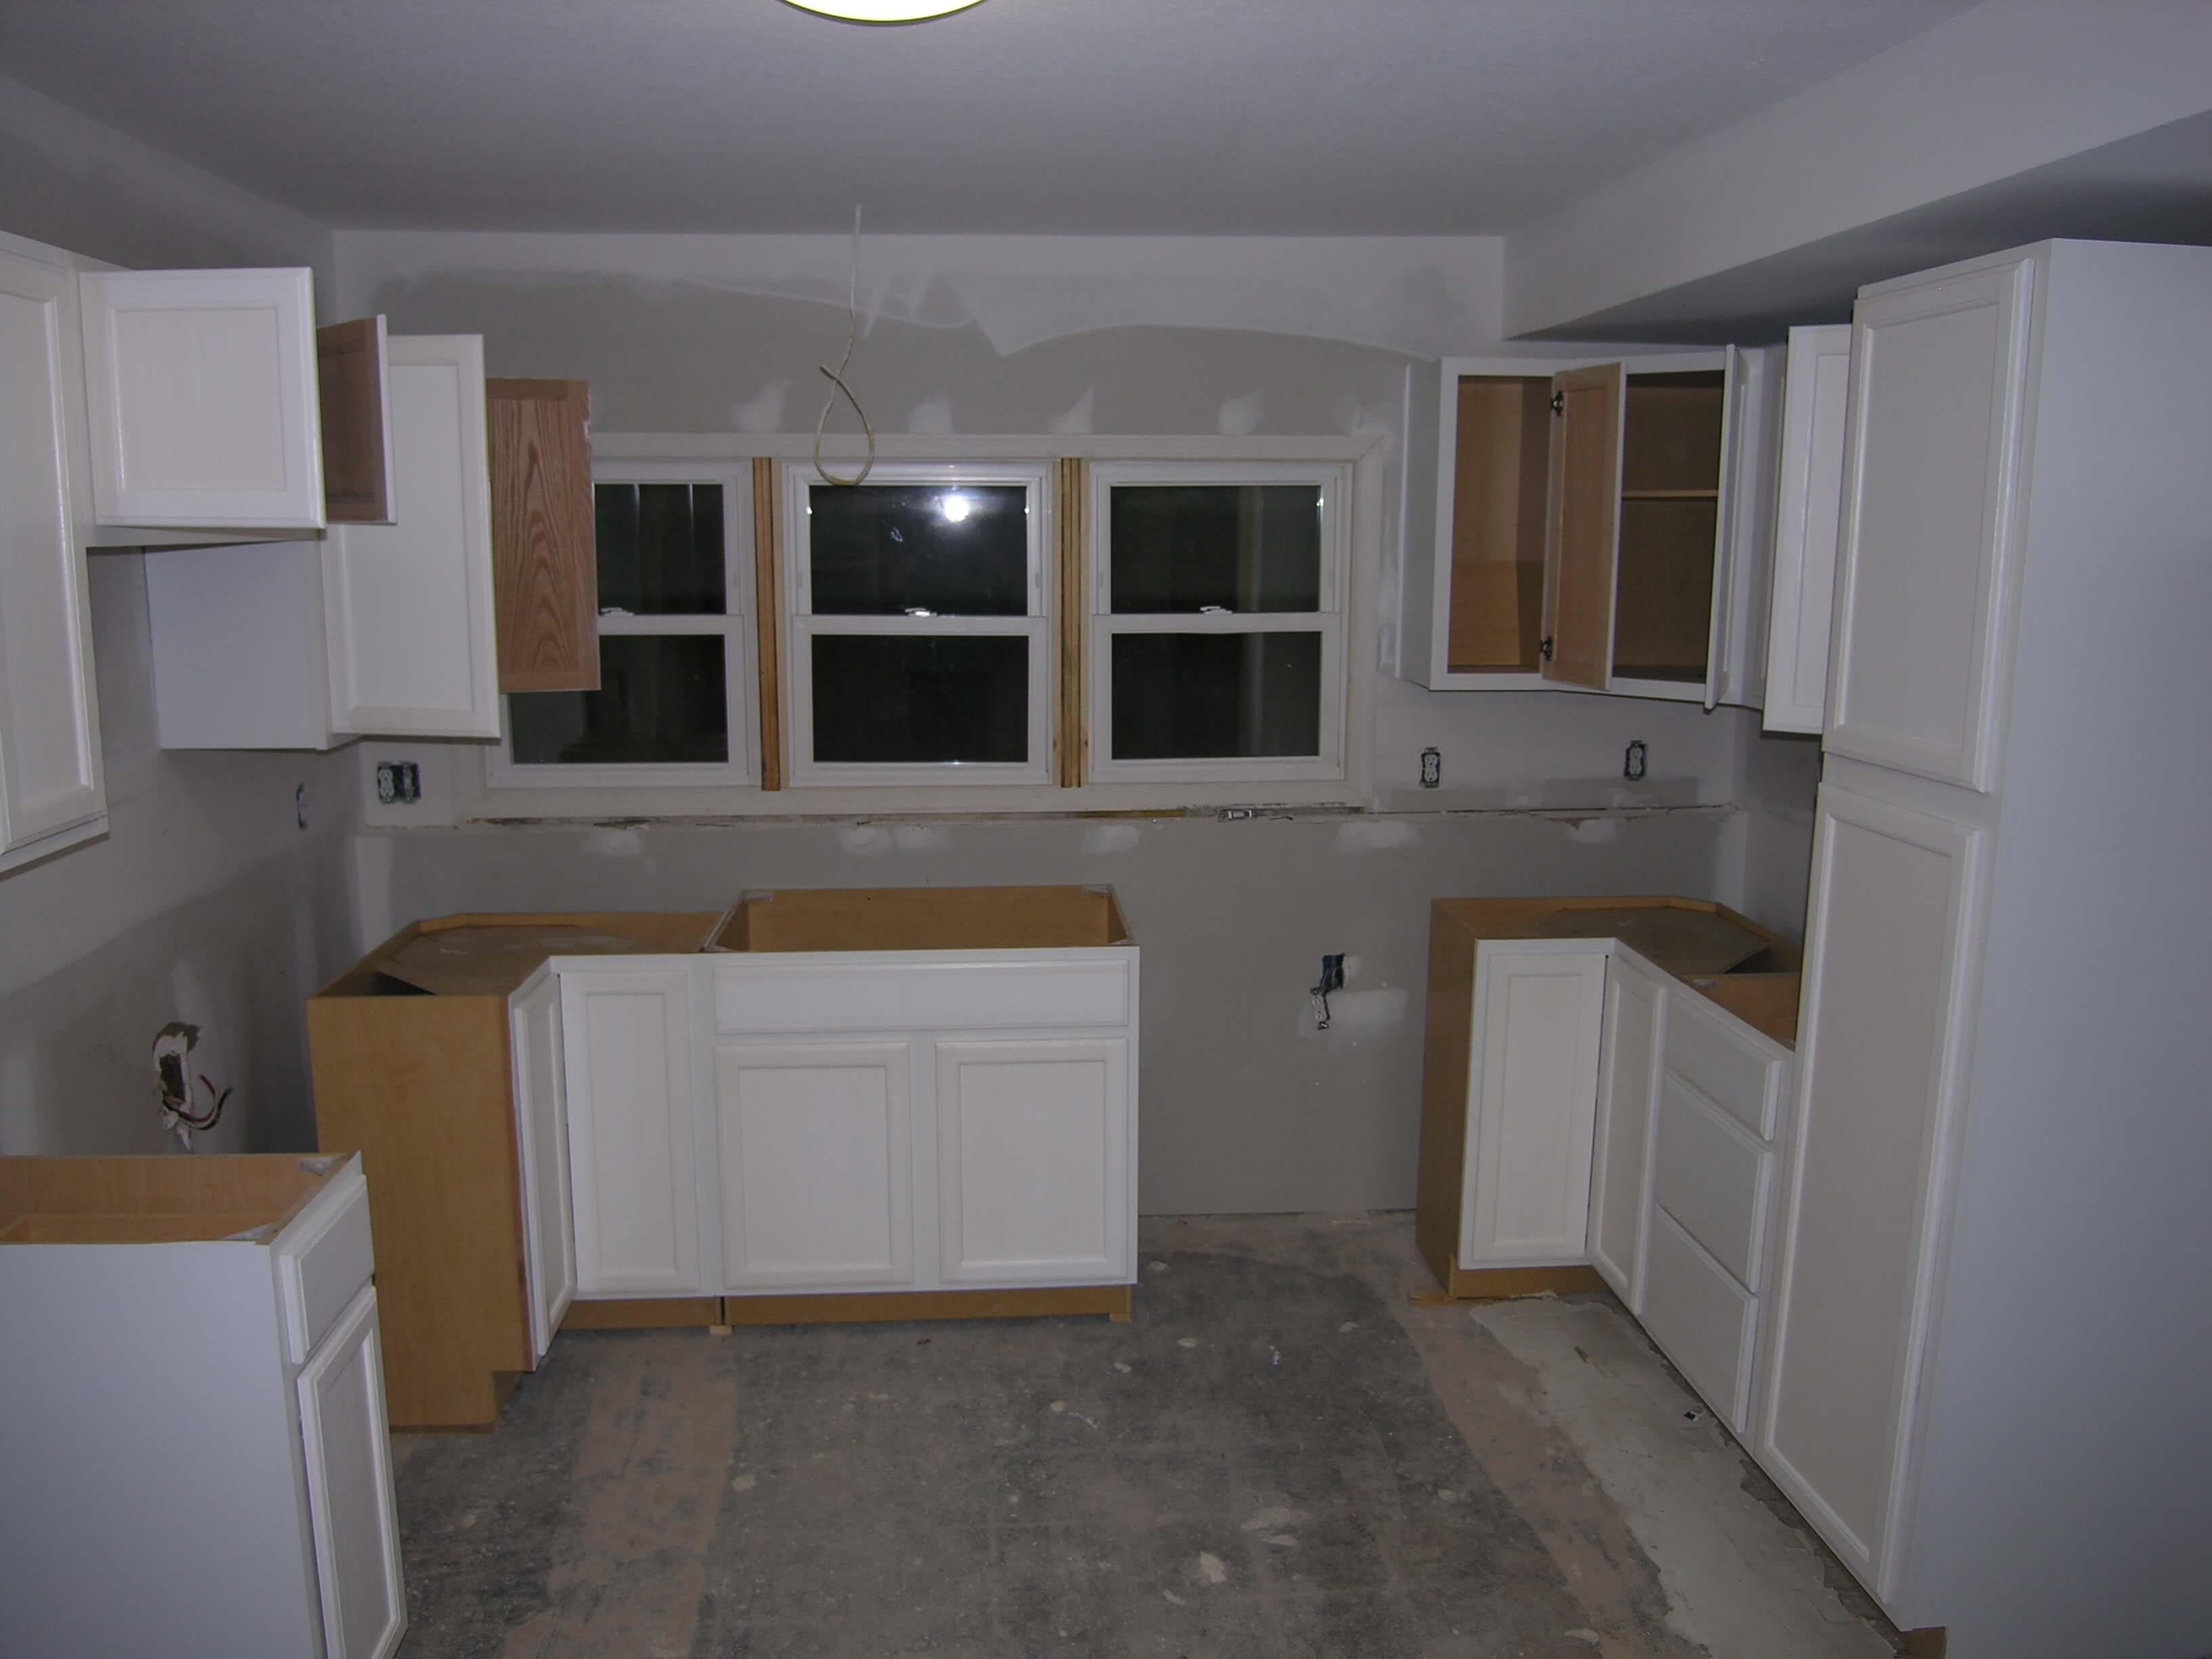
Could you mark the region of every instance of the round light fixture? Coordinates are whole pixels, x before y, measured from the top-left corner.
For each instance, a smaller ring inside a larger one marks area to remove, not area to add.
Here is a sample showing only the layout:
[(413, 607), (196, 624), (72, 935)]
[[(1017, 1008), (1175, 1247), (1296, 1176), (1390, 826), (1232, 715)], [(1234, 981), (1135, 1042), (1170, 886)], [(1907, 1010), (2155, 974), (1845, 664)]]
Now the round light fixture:
[(927, 20), (951, 14), (978, 3), (980, 0), (787, 0), (790, 3), (814, 13), (842, 20), (868, 23), (898, 23)]

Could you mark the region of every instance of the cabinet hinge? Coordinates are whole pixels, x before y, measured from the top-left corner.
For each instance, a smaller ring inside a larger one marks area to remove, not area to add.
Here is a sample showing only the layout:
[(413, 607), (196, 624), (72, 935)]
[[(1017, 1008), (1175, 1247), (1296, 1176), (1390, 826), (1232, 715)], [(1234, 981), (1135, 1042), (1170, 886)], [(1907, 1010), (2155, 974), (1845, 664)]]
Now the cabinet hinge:
[(1564, 392), (1554, 392), (1550, 401), (1551, 410), (1556, 416), (1564, 416), (1565, 401)]
[(1553, 636), (1541, 637), (1539, 647), (1540, 658), (1547, 661), (1553, 659), (1554, 653), (1554, 641)]

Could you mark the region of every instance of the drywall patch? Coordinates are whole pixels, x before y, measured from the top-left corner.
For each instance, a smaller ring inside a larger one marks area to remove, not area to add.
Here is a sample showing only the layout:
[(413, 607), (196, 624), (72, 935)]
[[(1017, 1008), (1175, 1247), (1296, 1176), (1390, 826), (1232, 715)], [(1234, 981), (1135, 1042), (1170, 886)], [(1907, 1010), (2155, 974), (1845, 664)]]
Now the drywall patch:
[(1218, 416), (1218, 426), (1221, 434), (1230, 436), (1249, 436), (1258, 428), (1264, 404), (1264, 394), (1256, 390), (1242, 397), (1231, 398), (1221, 404)]
[(918, 825), (899, 825), (891, 831), (893, 844), (902, 853), (915, 853), (940, 850), (947, 845), (948, 838), (945, 830)]
[(1403, 988), (1385, 988), (1369, 991), (1339, 991), (1329, 997), (1330, 1025), (1328, 1036), (1340, 1031), (1378, 1031), (1402, 1025), (1409, 1015), (1411, 1000), (1410, 991)]
[(1141, 840), (1140, 831), (1136, 825), (1126, 823), (1104, 823), (1092, 826), (1085, 833), (1080, 849), (1084, 856), (1097, 856), (1128, 852), (1135, 848)]
[(1095, 431), (1096, 386), (1089, 386), (1072, 407), (1049, 421), (1048, 430), (1055, 434), (1090, 434)]
[(1620, 832), (1622, 821), (1618, 817), (1573, 819), (1565, 822), (1568, 840), (1577, 844), (1592, 845), (1608, 843), (1617, 839)]
[(641, 856), (644, 849), (642, 837), (638, 830), (629, 828), (600, 827), (587, 832), (581, 843), (580, 851), (586, 855), (612, 859), (634, 859)]
[(1404, 820), (1352, 820), (1338, 825), (1334, 849), (1340, 854), (1366, 854), (1394, 849), (1417, 844), (1422, 838), (1418, 826)]
[(734, 429), (749, 434), (780, 432), (790, 387), (787, 380), (768, 383), (751, 399), (731, 405), (730, 416)]
[(859, 825), (838, 830), (837, 839), (841, 850), (850, 855), (860, 857), (874, 857), (884, 855), (892, 850), (894, 841), (890, 830), (877, 825)]
[(906, 430), (910, 434), (951, 434), (956, 430), (949, 397), (941, 393), (914, 406), (908, 416)]

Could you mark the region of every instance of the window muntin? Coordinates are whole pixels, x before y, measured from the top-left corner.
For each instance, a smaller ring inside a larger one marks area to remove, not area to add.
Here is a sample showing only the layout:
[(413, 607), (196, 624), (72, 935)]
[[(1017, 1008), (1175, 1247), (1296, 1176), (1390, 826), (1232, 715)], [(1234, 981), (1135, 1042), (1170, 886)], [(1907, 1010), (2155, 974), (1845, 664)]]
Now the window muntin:
[(787, 638), (785, 688), (790, 711), (791, 781), (794, 787), (916, 783), (1039, 783), (1049, 781), (1051, 762), (1047, 562), (1051, 511), (1043, 465), (880, 465), (861, 485), (825, 485), (807, 465), (783, 468)]
[(1091, 605), (1088, 775), (1094, 781), (1321, 780), (1343, 776), (1345, 582), (1348, 467), (1301, 464), (1108, 463), (1091, 468)]
[(492, 787), (742, 786), (755, 780), (752, 714), (750, 471), (743, 464), (605, 463), (593, 469), (601, 688), (598, 690), (520, 693), (506, 696), (505, 740), (488, 764)]

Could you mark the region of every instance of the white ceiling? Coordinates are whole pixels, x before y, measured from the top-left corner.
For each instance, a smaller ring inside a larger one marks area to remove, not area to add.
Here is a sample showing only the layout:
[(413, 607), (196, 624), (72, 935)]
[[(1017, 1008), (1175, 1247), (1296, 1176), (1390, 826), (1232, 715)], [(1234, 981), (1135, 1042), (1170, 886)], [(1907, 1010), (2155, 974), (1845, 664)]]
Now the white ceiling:
[(878, 231), (1279, 234), (1473, 234), (1510, 229), (1651, 158), (1857, 64), (1967, 8), (1960, 0), (993, 0), (939, 21), (890, 28), (842, 24), (768, 0), (0, 0), (0, 73), (318, 220), (340, 228), (817, 232), (848, 228), (856, 203)]

